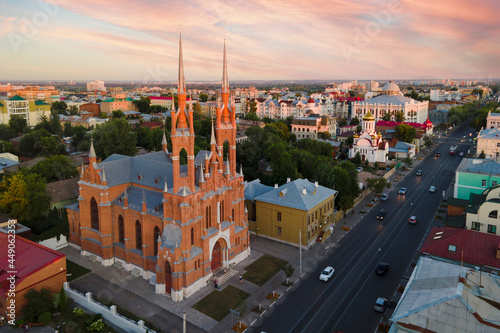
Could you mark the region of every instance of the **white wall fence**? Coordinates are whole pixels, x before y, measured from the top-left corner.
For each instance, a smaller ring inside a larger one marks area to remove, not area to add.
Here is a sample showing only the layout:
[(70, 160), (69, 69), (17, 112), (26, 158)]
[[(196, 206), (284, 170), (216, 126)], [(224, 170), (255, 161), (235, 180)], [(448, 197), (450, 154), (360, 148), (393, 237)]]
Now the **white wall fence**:
[(66, 236), (62, 235), (59, 236), (59, 240), (57, 240), (57, 237), (55, 237), (38, 242), (38, 244), (45, 246), (56, 251), (67, 246), (68, 246), (68, 242)]
[(64, 287), (67, 297), (73, 299), (73, 301), (85, 308), (93, 312), (102, 314), (103, 318), (114, 325), (119, 327), (127, 332), (132, 333), (140, 332), (141, 333), (157, 333), (154, 331), (147, 328), (142, 320), (136, 322), (117, 313), (115, 304), (109, 307), (109, 308), (92, 299), (92, 293), (88, 292), (84, 295), (77, 291), (70, 288), (68, 282), (64, 282)]

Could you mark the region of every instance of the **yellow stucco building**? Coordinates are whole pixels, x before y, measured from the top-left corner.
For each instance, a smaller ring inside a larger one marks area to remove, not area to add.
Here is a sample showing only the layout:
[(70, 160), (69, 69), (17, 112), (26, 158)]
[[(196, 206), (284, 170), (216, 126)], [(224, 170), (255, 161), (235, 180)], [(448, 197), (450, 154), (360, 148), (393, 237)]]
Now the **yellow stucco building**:
[(299, 242), (305, 248), (314, 243), (323, 230), (328, 235), (334, 222), (334, 201), (338, 192), (334, 190), (321, 186), (316, 182), (311, 182), (305, 179), (298, 179), (278, 187), (272, 187), (261, 184), (259, 179), (246, 184), (245, 193), (246, 207), (248, 211), (249, 229), (260, 236), (274, 239), (281, 242), (299, 246)]
[(21, 116), (27, 120), (27, 126), (34, 126), (38, 124), (44, 116), (50, 119), (51, 115), (51, 105), (42, 101), (28, 100), (17, 95), (5, 100), (0, 101), (0, 124), (8, 124), (11, 116), (13, 115), (17, 115)]

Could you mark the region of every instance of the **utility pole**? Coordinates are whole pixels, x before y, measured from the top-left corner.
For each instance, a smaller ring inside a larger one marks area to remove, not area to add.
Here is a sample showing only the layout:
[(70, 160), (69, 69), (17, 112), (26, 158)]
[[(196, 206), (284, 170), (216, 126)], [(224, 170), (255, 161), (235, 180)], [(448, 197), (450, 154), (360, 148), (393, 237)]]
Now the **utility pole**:
[(300, 273), (302, 276), (302, 252), (301, 235), (301, 229), (299, 229), (299, 255), (300, 269)]
[(186, 333), (186, 314), (184, 311), (183, 316), (183, 333)]

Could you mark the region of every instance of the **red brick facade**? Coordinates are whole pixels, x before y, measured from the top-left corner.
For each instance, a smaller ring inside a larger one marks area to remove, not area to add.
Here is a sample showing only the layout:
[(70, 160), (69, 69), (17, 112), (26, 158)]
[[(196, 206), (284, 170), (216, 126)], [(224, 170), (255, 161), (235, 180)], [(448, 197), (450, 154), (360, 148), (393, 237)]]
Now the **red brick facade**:
[[(244, 204), (243, 174), (236, 172), (236, 126), (233, 102), (229, 99), (224, 48), (224, 81), (222, 89), (222, 103), (218, 103), (215, 131), (212, 127), (212, 139), (210, 151), (200, 151), (195, 157), (194, 148), (193, 108), (191, 104), (187, 107), (182, 58), (182, 45), (179, 47), (179, 62), (178, 109), (171, 112), (172, 122), (171, 134), (172, 152), (168, 151), (165, 135), (162, 144), (162, 151), (134, 157), (113, 155), (97, 165), (93, 145), (91, 145), (89, 166), (81, 174), (79, 205), (69, 206), (70, 242), (80, 247), (83, 255), (92, 255), (104, 265), (110, 265), (119, 262), (134, 274), (140, 273), (146, 279), (155, 279), (157, 293), (164, 293), (179, 301), (189, 296), (207, 284), (214, 271), (245, 259), (250, 254), (248, 224)], [(223, 142), (227, 140), (230, 146), (228, 161), (222, 156)], [(187, 165), (180, 165), (181, 150), (187, 152)]]

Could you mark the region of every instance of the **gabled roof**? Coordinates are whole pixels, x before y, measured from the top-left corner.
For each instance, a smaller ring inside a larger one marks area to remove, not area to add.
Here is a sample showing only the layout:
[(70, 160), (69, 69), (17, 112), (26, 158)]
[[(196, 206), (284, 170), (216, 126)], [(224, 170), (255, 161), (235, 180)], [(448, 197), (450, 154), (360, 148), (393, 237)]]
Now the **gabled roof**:
[(456, 172), (463, 172), (479, 174), (488, 174), (498, 176), (500, 176), (500, 163), (490, 159), (463, 158), (460, 164), (457, 168)]
[(48, 103), (46, 103), (42, 101), (35, 101), (35, 105), (51, 105)]
[[(469, 230), (465, 230), (450, 228), (439, 228), (435, 227), (430, 231), (428, 236), (420, 251), (422, 253), (431, 255), (436, 257), (445, 258), (460, 263), (463, 259), (463, 262), (474, 266), (478, 266), (482, 263), (486, 266), (500, 268), (500, 258), (496, 258), (496, 251), (500, 243), (500, 236)], [(455, 246), (454, 251), (450, 251), (450, 245)]]
[[(266, 193), (254, 198), (254, 200), (278, 205), (307, 211), (319, 204), (328, 198), (335, 195), (337, 191), (321, 186), (315, 187), (315, 184), (305, 179), (297, 179), (293, 181), (285, 184)], [(303, 189), (305, 189), (305, 194), (303, 194)]]
[(8, 99), (10, 101), (17, 101), (26, 100), (18, 95), (16, 95)]
[(51, 201), (54, 203), (66, 200), (74, 199), (78, 198), (79, 194), (79, 184), (78, 186), (79, 177), (69, 179), (52, 182), (47, 184), (45, 189), (46, 189), (47, 194), (51, 197)]
[[(478, 332), (487, 333), (500, 331), (500, 277), (491, 274), (481, 273), (471, 269), (421, 256), (399, 302), (390, 320), (393, 324), (390, 333), (403, 332), (446, 332), (461, 333)], [(477, 288), (481, 282), (482, 288)]]
[(0, 101), (0, 107), (4, 107), (4, 106)]
[[(135, 186), (130, 186), (126, 191), (128, 199), (129, 208), (133, 210), (141, 212), (142, 208), (143, 199), (145, 198), (146, 202), (146, 208), (149, 213), (154, 215), (163, 216), (163, 206), (162, 202), (163, 196), (163, 192), (159, 191), (156, 191)], [(113, 204), (119, 206), (124, 207), (124, 198), (125, 190), (123, 193), (113, 200)], [(106, 170), (106, 177), (108, 176), (108, 172)]]
[[(97, 165), (99, 169), (105, 168), (107, 183), (109, 187), (127, 183), (131, 183), (144, 186), (148, 186), (159, 190), (163, 190), (165, 181), (167, 178), (168, 187), (173, 189), (173, 168), (171, 159), (165, 152), (161, 151), (132, 157), (116, 154), (112, 155), (102, 162)], [(181, 174), (187, 171), (187, 165), (181, 165)]]
[[(24, 279), (57, 260), (65, 258), (64, 254), (55, 251), (19, 236), (16, 236), (15, 259), (16, 276), (19, 278), (15, 280), (17, 285), (24, 280)], [(4, 288), (0, 289), (0, 296), (4, 296), (9, 284), (5, 284), (3, 283), (10, 274), (6, 273), (11, 270), (9, 266), (8, 246), (0, 246), (0, 285), (4, 286)], [(4, 233), (0, 233), (0, 244), (8, 244), (8, 235)]]
[(485, 139), (496, 140), (500, 140), (500, 130), (496, 128), (491, 128), (493, 129), (484, 129), (479, 132), (477, 139)]

